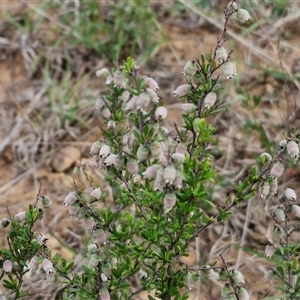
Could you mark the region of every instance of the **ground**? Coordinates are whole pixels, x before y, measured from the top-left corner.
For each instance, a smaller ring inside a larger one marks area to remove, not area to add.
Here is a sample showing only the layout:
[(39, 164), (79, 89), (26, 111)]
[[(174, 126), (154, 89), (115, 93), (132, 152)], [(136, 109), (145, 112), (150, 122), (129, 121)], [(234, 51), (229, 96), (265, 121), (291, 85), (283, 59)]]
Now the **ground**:
[[(64, 197), (71, 191), (74, 179), (79, 187), (91, 188), (84, 176), (72, 174), (73, 168), (84, 162), (92, 162), (89, 150), (92, 143), (100, 138), (101, 117), (94, 110), (94, 101), (105, 87), (94, 75), (94, 71), (109, 64), (108, 60), (93, 52), (83, 45), (72, 48), (73, 61), (70, 72), (64, 65), (64, 49), (49, 51), (50, 45), (39, 45), (39, 35), (32, 32), (28, 35), (12, 25), (3, 15), (0, 24), (0, 64), (1, 76), (0, 80), (1, 110), (0, 135), (0, 217), (7, 217), (25, 209), (34, 202), (40, 187), (43, 195), (49, 195), (54, 203), (40, 227), (46, 233), (52, 249), (68, 259), (74, 255), (63, 243), (67, 243), (72, 247), (78, 247), (83, 241), (83, 232), (77, 221), (70, 219), (67, 214), (67, 210), (62, 204)], [(230, 38), (227, 45), (235, 50), (231, 57), (237, 67), (238, 79), (226, 83), (226, 88), (222, 95), (228, 108), (211, 120), (217, 131), (218, 142), (215, 149), (216, 157), (215, 166), (221, 176), (226, 176), (228, 183), (244, 178), (260, 153), (276, 149), (274, 145), (284, 138), (284, 134), (292, 125), (299, 126), (299, 103), (298, 94), (300, 86), (297, 65), (300, 58), (299, 35), (299, 23), (295, 9), (298, 4), (292, 3), (285, 15), (274, 17), (274, 9), (272, 5), (261, 6), (262, 11), (253, 10), (253, 23), (258, 25), (248, 30), (235, 20), (230, 20), (227, 32)], [(280, 198), (286, 185), (297, 190), (299, 179), (298, 166), (291, 164), (280, 182), (278, 196), (267, 200), (254, 197), (248, 204), (234, 209), (234, 217), (226, 224), (220, 224), (208, 230), (190, 247), (190, 257), (180, 259), (192, 267), (196, 263), (195, 243), (199, 243), (201, 261), (212, 262), (219, 259), (219, 253), (223, 254), (228, 265), (238, 264), (240, 270), (245, 274), (247, 290), (251, 293), (251, 299), (261, 299), (273, 294), (272, 284), (263, 280), (269, 263), (252, 251), (263, 253), (266, 242), (265, 237), (273, 223), (267, 212)], [(160, 16), (159, 20), (162, 31), (167, 38), (152, 55), (148, 61), (141, 64), (142, 74), (149, 74), (160, 83), (159, 95), (170, 110), (168, 122), (178, 121), (180, 114), (178, 101), (173, 97), (173, 90), (184, 81), (181, 73), (185, 62), (215, 48), (220, 29), (224, 22), (222, 12), (225, 1), (211, 1), (215, 12), (208, 14), (206, 9), (194, 7), (191, 1), (186, 1), (185, 18), (172, 18)], [(25, 10), (38, 15), (36, 0), (26, 5), (16, 1), (1, 1), (0, 9), (7, 10), (21, 24)], [(217, 281), (211, 278), (213, 283), (204, 283), (201, 287), (201, 299), (220, 299)], [(37, 291), (35, 299), (39, 299), (42, 290), (46, 291), (42, 299), (55, 299), (49, 287), (39, 286), (40, 282), (36, 277), (30, 280), (33, 290)], [(58, 113), (70, 108), (75, 102), (79, 107), (77, 119), (85, 118), (87, 127)], [(49, 53), (50, 68), (47, 76), (39, 69), (45, 61), (40, 60), (38, 66), (34, 66), (40, 50)], [(225, 188), (216, 191), (214, 196), (217, 204), (221, 205), (232, 190)], [(54, 81), (49, 92), (49, 82), (54, 78), (62, 82), (62, 91), (56, 94)], [(43, 28), (50, 40), (56, 33)], [(242, 251), (236, 245), (245, 245), (250, 251)], [(161, 8), (158, 3), (152, 7), (158, 13)], [(196, 299), (196, 291), (192, 291), (189, 299)], [(256, 106), (254, 96), (260, 97), (260, 103)], [(101, 177), (99, 171), (95, 170), (93, 175)], [(4, 230), (0, 242), (4, 246)], [(48, 18), (49, 24), (56, 21)]]

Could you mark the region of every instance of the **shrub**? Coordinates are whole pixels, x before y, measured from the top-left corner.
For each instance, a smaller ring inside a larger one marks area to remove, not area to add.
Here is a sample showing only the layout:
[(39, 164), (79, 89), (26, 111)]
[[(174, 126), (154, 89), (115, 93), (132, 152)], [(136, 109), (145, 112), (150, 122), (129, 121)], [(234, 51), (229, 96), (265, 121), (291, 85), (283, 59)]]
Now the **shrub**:
[[(131, 58), (111, 71), (105, 68), (95, 74), (107, 82), (108, 92), (97, 100), (95, 106), (105, 121), (105, 126), (102, 130), (103, 139), (96, 141), (91, 147), (91, 152), (98, 167), (103, 170), (105, 183), (100, 183), (87, 176), (94, 189), (90, 195), (76, 186), (65, 198), (64, 203), (68, 208), (70, 216), (83, 221), (89, 237), (86, 247), (74, 260), (68, 261), (57, 254), (53, 256), (44, 234), (33, 230), (33, 225), (43, 218), (46, 210), (51, 208), (51, 199), (39, 192), (35, 203), (26, 210), (0, 221), (2, 227), (10, 227), (6, 236), (7, 248), (0, 250), (3, 284), (9, 290), (11, 299), (18, 299), (27, 296), (22, 290), (23, 277), (28, 272), (38, 272), (48, 282), (60, 281), (64, 284), (63, 299), (132, 299), (142, 291), (155, 292), (155, 296), (161, 299), (188, 299), (188, 291), (193, 282), (198, 281), (201, 272), (225, 282), (221, 291), (221, 299), (250, 299), (247, 291), (244, 287), (245, 282), (243, 274), (238, 270), (229, 269), (224, 259), (221, 255), (222, 265), (200, 265), (196, 268), (189, 268), (178, 261), (178, 256), (186, 256), (189, 244), (212, 224), (228, 220), (232, 208), (254, 196), (255, 185), (259, 185), (259, 194), (263, 199), (271, 192), (276, 193), (277, 179), (285, 169), (279, 157), (286, 152), (295, 162), (299, 156), (298, 141), (299, 132), (293, 129), (274, 157), (267, 153), (261, 154), (257, 166), (252, 167), (246, 179), (233, 186), (236, 191), (233, 196), (229, 196), (224, 207), (217, 207), (218, 214), (212, 214), (209, 208), (214, 207), (208, 187), (210, 183), (214, 184), (217, 172), (214, 168), (210, 145), (214, 143), (216, 130), (206, 118), (223, 110), (225, 105), (218, 95), (226, 83), (236, 75), (236, 68), (225, 47), (227, 23), (235, 12), (242, 23), (248, 22), (251, 17), (247, 11), (238, 7), (235, 1), (231, 1), (224, 10), (225, 20), (223, 31), (214, 50), (186, 63), (183, 72), (186, 82), (175, 89), (174, 94), (182, 104), (184, 125), (180, 127), (176, 123), (172, 129), (165, 126), (168, 111), (158, 96), (159, 85), (153, 78), (139, 75), (139, 68)], [(272, 236), (266, 249), (266, 257), (278, 257), (276, 268), (269, 274), (279, 278), (284, 296), (294, 300), (299, 294), (298, 265), (296, 253), (297, 247), (290, 245), (289, 236), (296, 227), (289, 227), (288, 216), (290, 212), (299, 217), (299, 206), (293, 204), (296, 196), (292, 190), (286, 189), (284, 202), (277, 207), (272, 216), (276, 222)], [(87, 174), (88, 164), (83, 164), (75, 170)], [(149, 294), (148, 299), (155, 299)]]

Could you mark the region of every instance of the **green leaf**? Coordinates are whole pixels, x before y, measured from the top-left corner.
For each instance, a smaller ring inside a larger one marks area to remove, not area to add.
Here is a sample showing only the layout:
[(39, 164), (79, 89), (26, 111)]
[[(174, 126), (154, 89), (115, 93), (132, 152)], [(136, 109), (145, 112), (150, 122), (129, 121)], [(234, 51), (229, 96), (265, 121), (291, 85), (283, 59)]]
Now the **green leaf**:
[(295, 127), (293, 125), (290, 130), (290, 131), (293, 136), (296, 132), (297, 131)]
[(282, 278), (284, 278), (285, 272), (282, 266), (278, 265), (277, 268), (277, 270), (279, 274)]

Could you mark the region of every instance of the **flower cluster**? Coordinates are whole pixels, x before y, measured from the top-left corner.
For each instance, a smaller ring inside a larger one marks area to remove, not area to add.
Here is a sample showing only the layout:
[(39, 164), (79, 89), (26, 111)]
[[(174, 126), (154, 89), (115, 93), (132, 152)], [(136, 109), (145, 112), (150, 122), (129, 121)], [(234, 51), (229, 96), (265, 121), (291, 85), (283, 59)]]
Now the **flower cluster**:
[[(297, 201), (297, 197), (295, 191), (290, 188), (286, 188), (284, 192), (284, 198), (282, 203), (277, 205), (270, 213), (276, 223), (272, 228), (271, 236), (266, 237), (268, 242), (265, 248), (265, 256), (268, 258), (278, 259), (287, 263), (290, 267), (283, 269), (279, 266), (271, 270), (265, 274), (265, 281), (272, 281), (276, 278), (281, 280), (282, 282), (287, 283), (284, 288), (291, 295), (297, 295), (297, 288), (293, 290), (296, 286), (299, 279), (298, 264), (295, 259), (293, 254), (293, 249), (290, 245), (291, 234), (297, 229), (288, 222), (290, 221), (289, 214), (291, 213), (299, 219), (300, 217), (300, 206), (295, 204)], [(283, 252), (282, 249), (286, 249)]]
[[(11, 273), (15, 275), (19, 272), (38, 271), (42, 279), (52, 282), (56, 280), (56, 274), (55, 269), (50, 259), (47, 258), (51, 255), (51, 248), (47, 243), (48, 239), (42, 231), (32, 231), (33, 224), (37, 221), (43, 219), (45, 214), (45, 210), (50, 208), (52, 204), (51, 197), (40, 195), (38, 199), (42, 204), (44, 208), (30, 206), (29, 211), (21, 211), (12, 216), (11, 219), (4, 218), (0, 221), (1, 227), (8, 227), (10, 224), (10, 230), (6, 235), (6, 243), (12, 251), (13, 247), (17, 247), (16, 253), (19, 255), (9, 256), (3, 262), (3, 270), (7, 273)], [(20, 236), (16, 233), (21, 229), (24, 236)], [(17, 265), (20, 265), (19, 258), (23, 261), (22, 265), (24, 270)], [(6, 257), (7, 252), (3, 252), (2, 256)], [(24, 260), (26, 263), (24, 266)], [(26, 266), (27, 263), (28, 269)]]
[[(269, 174), (265, 175), (262, 179), (259, 185), (259, 197), (266, 198), (269, 194), (273, 195), (277, 193), (278, 179), (282, 174), (284, 170), (284, 165), (281, 158), (276, 158), (273, 163), (272, 157), (269, 153), (265, 152), (260, 155), (258, 160), (258, 164), (261, 169), (263, 169), (270, 163), (272, 163)], [(299, 145), (297, 140), (292, 139), (288, 141), (284, 140), (280, 141), (278, 148), (280, 153), (286, 153), (288, 158), (293, 162), (296, 163), (299, 157)]]
[(249, 300), (250, 298), (248, 291), (242, 286), (246, 283), (245, 282), (244, 276), (240, 271), (234, 270), (227, 271), (229, 270), (223, 268), (220, 270), (219, 277), (220, 275), (220, 280), (225, 281), (227, 281), (224, 285), (221, 291), (221, 294), (222, 300), (238, 299), (243, 300)]

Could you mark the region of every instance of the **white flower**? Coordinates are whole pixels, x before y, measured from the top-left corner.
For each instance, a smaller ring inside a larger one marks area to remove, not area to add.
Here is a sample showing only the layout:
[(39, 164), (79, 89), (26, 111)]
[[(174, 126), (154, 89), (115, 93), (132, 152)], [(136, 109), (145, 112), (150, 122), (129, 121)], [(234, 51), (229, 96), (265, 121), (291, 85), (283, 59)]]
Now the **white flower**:
[(220, 60), (218, 61), (221, 62), (225, 62), (228, 56), (227, 50), (223, 47), (218, 47), (216, 51), (216, 59)]
[(177, 88), (173, 93), (175, 97), (179, 97), (180, 98), (188, 95), (189, 93), (190, 95), (191, 90), (191, 86), (188, 84), (184, 84), (177, 87)]
[(104, 76), (104, 78), (108, 76), (109, 74), (109, 72), (107, 68), (104, 68), (97, 70), (96, 73), (95, 73), (98, 78), (103, 78)]
[(168, 113), (168, 110), (163, 106), (159, 106), (155, 111), (155, 116), (157, 120), (162, 120), (166, 118)]
[(110, 153), (110, 147), (107, 145), (103, 145), (100, 150), (100, 153), (99, 154), (100, 158), (106, 158)]
[(230, 62), (227, 62), (222, 65), (222, 67), (223, 75), (228, 79), (232, 79), (233, 77), (237, 75), (236, 70), (236, 68), (234, 64)]
[(251, 20), (251, 17), (247, 10), (243, 9), (238, 9), (237, 15), (239, 20), (242, 22), (240, 23), (244, 23), (247, 22)]
[(296, 194), (294, 190), (290, 188), (286, 188), (284, 194), (287, 199), (287, 200), (291, 201), (295, 201), (297, 198)]

